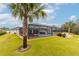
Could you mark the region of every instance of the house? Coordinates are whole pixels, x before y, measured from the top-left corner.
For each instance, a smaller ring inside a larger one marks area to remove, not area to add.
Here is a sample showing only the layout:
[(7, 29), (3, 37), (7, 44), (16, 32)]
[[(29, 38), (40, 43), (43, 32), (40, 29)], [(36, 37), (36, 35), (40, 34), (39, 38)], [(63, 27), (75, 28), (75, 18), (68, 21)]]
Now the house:
[[(29, 24), (28, 27), (28, 35), (31, 36), (49, 36), (53, 35), (53, 30), (56, 30), (57, 28), (58, 27), (44, 25), (38, 24)], [(19, 31), (19, 33), (22, 37), (22, 28), (20, 26)]]
[[(39, 24), (29, 24), (28, 27), (28, 36), (31, 37), (36, 37), (49, 36), (57, 35), (56, 32), (67, 32), (67, 31), (62, 29), (61, 27), (51, 26)], [(23, 34), (22, 27), (18, 27), (11, 29), (5, 31), (8, 33), (16, 34), (22, 36), (23, 36)]]

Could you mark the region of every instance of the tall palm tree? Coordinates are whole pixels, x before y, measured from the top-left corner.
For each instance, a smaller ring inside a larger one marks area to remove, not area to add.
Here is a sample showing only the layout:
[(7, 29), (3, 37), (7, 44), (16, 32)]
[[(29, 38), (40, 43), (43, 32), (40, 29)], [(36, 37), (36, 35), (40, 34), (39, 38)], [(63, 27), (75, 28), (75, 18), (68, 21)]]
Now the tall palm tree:
[(28, 34), (28, 21), (31, 21), (32, 22), (34, 18), (35, 18), (39, 19), (40, 17), (44, 18), (46, 15), (45, 11), (44, 10), (45, 8), (43, 4), (35, 3), (11, 3), (13, 4), (9, 4), (9, 5), (11, 9), (12, 13), (15, 17), (19, 16), (19, 17), (23, 22), (23, 48), (27, 48), (27, 44)]
[(67, 29), (68, 29), (68, 33), (70, 33), (72, 28), (76, 25), (73, 21), (68, 21), (70, 22), (66, 22), (64, 25), (64, 28)]

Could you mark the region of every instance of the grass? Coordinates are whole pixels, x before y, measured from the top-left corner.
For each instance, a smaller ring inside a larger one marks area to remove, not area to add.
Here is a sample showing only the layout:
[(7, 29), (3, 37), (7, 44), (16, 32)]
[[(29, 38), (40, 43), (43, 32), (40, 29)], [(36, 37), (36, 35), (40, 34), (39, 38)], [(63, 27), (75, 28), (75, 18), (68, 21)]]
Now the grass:
[(17, 48), (18, 47), (22, 44), (19, 43), (21, 43), (21, 39), (17, 36), (13, 34), (5, 34), (7, 35), (0, 36), (0, 55), (11, 55), (15, 54), (15, 52)]
[(79, 56), (79, 35), (73, 35), (73, 37), (69, 38), (69, 39), (61, 37), (54, 36), (53, 38), (53, 36), (41, 38), (38, 38), (34, 40), (28, 40), (28, 44), (32, 47), (30, 49), (24, 52), (19, 52), (18, 53), (17, 48), (22, 45), (22, 39), (17, 36), (18, 35), (12, 34), (5, 34), (7, 35), (0, 36), (0, 55), (7, 56)]

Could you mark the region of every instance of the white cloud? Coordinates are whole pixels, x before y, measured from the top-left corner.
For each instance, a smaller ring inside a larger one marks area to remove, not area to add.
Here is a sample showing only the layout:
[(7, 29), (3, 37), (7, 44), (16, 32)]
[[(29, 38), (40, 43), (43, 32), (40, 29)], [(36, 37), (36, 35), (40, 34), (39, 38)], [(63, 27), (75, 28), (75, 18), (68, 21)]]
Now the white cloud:
[(54, 13), (56, 11), (53, 9), (45, 9), (43, 10), (47, 13)]
[[(0, 7), (0, 13), (3, 13), (11, 11), (6, 9), (8, 9), (7, 4), (2, 4), (1, 2)], [(7, 11), (6, 12), (6, 10), (7, 10)]]
[(0, 7), (1, 9), (6, 8), (6, 5), (1, 3), (0, 2)]
[(20, 25), (21, 25), (21, 23), (18, 18), (13, 17), (13, 15), (11, 14), (0, 14), (0, 26), (12, 27), (16, 27)]
[(54, 26), (61, 27), (61, 25), (59, 24), (53, 24)]
[(34, 23), (39, 24), (43, 24), (50, 25), (50, 23), (48, 23), (55, 19), (55, 16), (50, 15), (49, 14), (46, 18), (37, 20), (38, 19), (34, 19), (33, 22)]
[(51, 3), (53, 4), (49, 3), (45, 3), (47, 4), (43, 4), (46, 6), (45, 11), (48, 13), (55, 13), (57, 9), (58, 10), (59, 9), (59, 5), (61, 4)]
[(74, 21), (78, 20), (77, 19), (77, 17), (73, 15), (69, 17), (69, 20)]
[[(0, 21), (9, 21), (15, 22), (16, 21), (14, 17), (10, 14), (0, 14)], [(10, 19), (11, 19), (12, 20), (10, 20)]]

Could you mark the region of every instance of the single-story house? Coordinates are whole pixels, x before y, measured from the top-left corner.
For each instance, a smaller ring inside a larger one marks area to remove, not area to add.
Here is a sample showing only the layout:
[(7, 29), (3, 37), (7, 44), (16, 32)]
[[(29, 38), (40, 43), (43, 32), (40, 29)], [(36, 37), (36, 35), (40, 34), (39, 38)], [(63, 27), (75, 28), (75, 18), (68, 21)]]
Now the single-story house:
[[(36, 24), (29, 24), (28, 27), (28, 35), (31, 36), (49, 36), (53, 35), (53, 32), (52, 31), (57, 29), (57, 27), (44, 25)], [(20, 26), (19, 30), (19, 34), (22, 35), (22, 28)]]
[[(55, 34), (52, 32), (58, 32), (63, 31), (58, 27), (54, 26), (50, 26), (38, 24), (29, 24), (28, 27), (28, 36), (30, 37), (37, 36), (41, 37), (39, 36), (53, 36)], [(22, 27), (17, 27), (15, 28), (8, 31), (8, 32), (17, 34), (22, 36), (23, 34)]]

